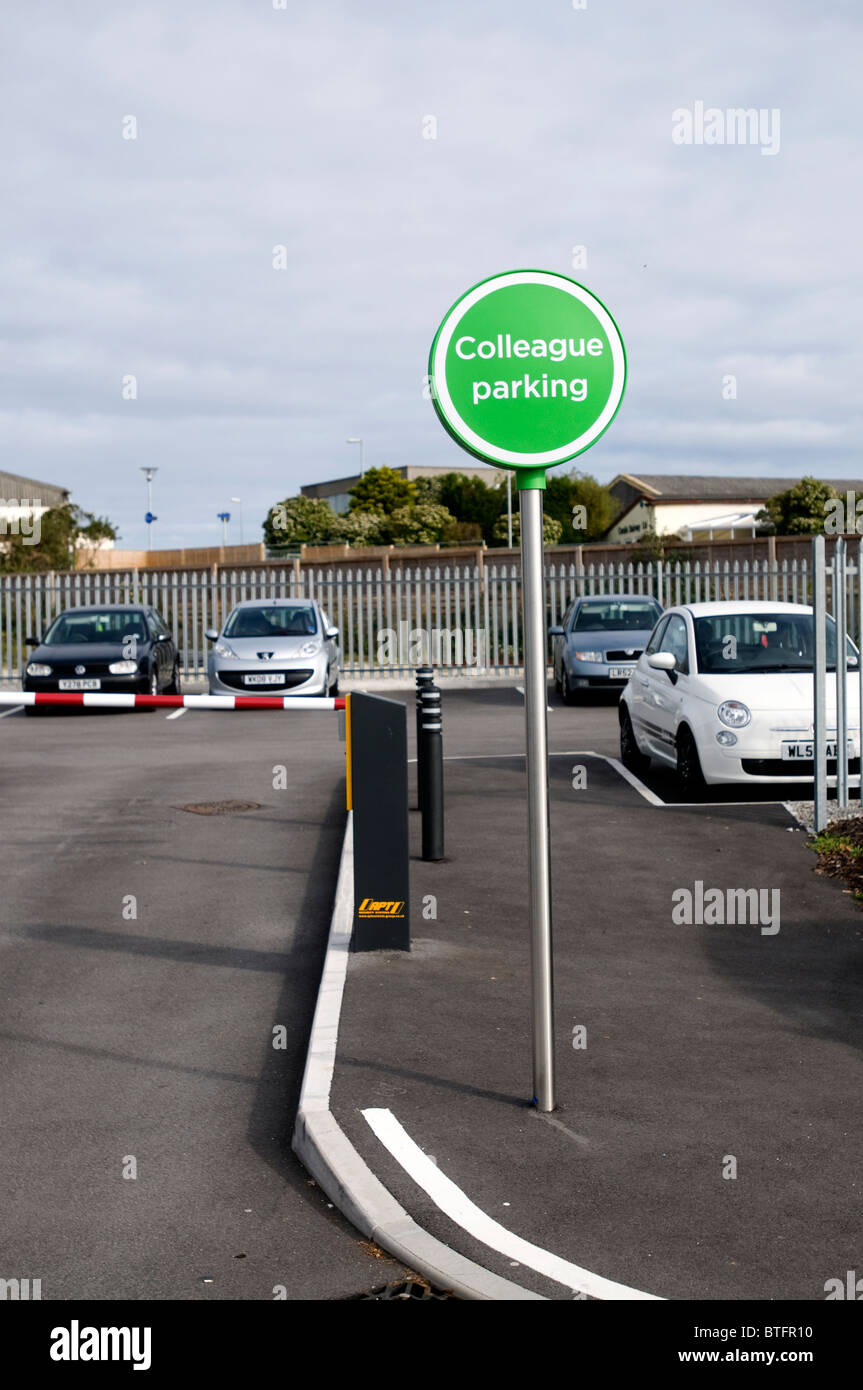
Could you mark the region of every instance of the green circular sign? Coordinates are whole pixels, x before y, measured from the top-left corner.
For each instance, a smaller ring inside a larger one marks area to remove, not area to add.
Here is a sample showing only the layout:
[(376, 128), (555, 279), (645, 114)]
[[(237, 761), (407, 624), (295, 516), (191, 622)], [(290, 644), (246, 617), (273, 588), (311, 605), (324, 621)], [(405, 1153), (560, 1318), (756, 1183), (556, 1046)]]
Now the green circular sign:
[(494, 276), (469, 289), (445, 315), (432, 344), (429, 368), (433, 404), (445, 428), (463, 448), (480, 458), (503, 467), (531, 472), (531, 486), (541, 485), (542, 470), (581, 454), (599, 438), (615, 415), (624, 393), (627, 362), (621, 334), (607, 309), (589, 290), (565, 276), (540, 270), (516, 270)]

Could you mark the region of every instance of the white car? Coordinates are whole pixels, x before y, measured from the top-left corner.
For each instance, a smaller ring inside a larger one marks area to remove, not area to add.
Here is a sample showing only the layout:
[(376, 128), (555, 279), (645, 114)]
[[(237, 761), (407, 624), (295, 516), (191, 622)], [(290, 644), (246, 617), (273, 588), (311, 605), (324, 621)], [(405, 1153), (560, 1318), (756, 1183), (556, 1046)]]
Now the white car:
[(313, 599), (282, 599), (243, 600), (232, 610), (221, 632), (211, 629), (204, 634), (213, 644), (207, 661), (210, 694), (262, 693), (323, 696), (337, 694), (340, 664), (339, 630), (332, 626), (326, 614)]
[[(644, 773), (653, 759), (676, 769), (686, 795), (697, 795), (704, 784), (775, 783), (813, 779), (814, 626), (811, 606), (767, 601), (692, 603), (672, 608), (660, 618), (622, 693), (619, 709), (621, 760), (633, 773)], [(827, 699), (828, 773), (835, 773), (836, 741), (836, 628), (827, 616)], [(860, 757), (858, 649), (848, 640), (847, 712), (849, 759)], [(858, 772), (858, 761), (848, 771)]]

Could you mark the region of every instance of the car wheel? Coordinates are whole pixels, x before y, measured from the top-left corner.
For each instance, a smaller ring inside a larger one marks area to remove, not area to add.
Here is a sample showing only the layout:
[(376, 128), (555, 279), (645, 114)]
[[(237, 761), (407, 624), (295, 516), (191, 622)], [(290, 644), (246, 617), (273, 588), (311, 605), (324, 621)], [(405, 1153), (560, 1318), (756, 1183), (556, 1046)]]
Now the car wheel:
[(45, 707), (37, 707), (32, 705), (24, 706), (24, 711), (25, 717), (41, 717), (45, 712)]
[[(333, 697), (338, 697), (339, 691), (339, 677), (337, 675), (332, 685), (328, 685), (327, 692), (328, 696)], [(328, 681), (329, 679), (329, 672), (328, 674)]]
[(578, 700), (578, 696), (574, 690), (570, 687), (568, 674), (564, 663), (562, 670), (562, 694), (565, 705), (574, 706)]
[(554, 688), (556, 693), (562, 696), (563, 690), (561, 680), (557, 672), (556, 663), (553, 667)]
[(149, 683), (148, 694), (152, 696), (156, 696), (160, 693), (158, 677), (158, 673), (154, 668), (149, 678)]
[(677, 777), (683, 794), (689, 799), (698, 800), (703, 794), (706, 787), (695, 740), (689, 728), (683, 725), (677, 734)]
[(633, 773), (640, 776), (649, 770), (651, 763), (650, 756), (642, 753), (638, 745), (628, 710), (623, 705), (621, 714), (620, 727), (620, 758), (623, 765)]
[(175, 663), (171, 681), (166, 689), (165, 693), (173, 695), (181, 695), (180, 673), (178, 663)]

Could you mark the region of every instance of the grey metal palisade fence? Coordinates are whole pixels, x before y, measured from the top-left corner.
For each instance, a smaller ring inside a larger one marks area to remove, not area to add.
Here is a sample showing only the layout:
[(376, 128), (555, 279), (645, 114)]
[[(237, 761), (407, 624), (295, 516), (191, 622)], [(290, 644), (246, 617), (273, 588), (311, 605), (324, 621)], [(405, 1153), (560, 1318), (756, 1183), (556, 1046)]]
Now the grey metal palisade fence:
[[(413, 662), (404, 649), (381, 660), (380, 641), (384, 630), (408, 636), (413, 630), (474, 634), (474, 647), (441, 641), (435, 664), (444, 669), (512, 675), (520, 670), (523, 655), (520, 610), (520, 572), (516, 565), (463, 566), (343, 570), (336, 568), (304, 569), (298, 588), (293, 568), (276, 566), (240, 570), (92, 571), (0, 576), (0, 678), (6, 686), (18, 682), (27, 656), (26, 637), (43, 634), (52, 618), (65, 608), (91, 604), (142, 603), (154, 605), (168, 621), (181, 654), (184, 679), (200, 679), (206, 674), (206, 628), (221, 626), (234, 604), (243, 599), (307, 595), (317, 599), (341, 633), (344, 673), (362, 675), (407, 670)], [(547, 564), (549, 626), (560, 621), (569, 602), (576, 596), (618, 591), (657, 596), (665, 604), (743, 598), (811, 602), (811, 570), (805, 559), (780, 562), (673, 563)], [(850, 583), (848, 626), (853, 631), (856, 583)]]

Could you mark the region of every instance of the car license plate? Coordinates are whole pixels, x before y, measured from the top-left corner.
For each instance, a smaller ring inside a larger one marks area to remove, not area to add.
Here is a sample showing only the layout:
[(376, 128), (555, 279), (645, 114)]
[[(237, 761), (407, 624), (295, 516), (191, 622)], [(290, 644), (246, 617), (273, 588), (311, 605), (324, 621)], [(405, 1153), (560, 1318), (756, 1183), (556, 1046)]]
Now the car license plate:
[(81, 679), (77, 680), (59, 680), (59, 691), (92, 691), (101, 689), (101, 681), (98, 679)]
[(244, 685), (283, 685), (285, 681), (284, 673), (272, 672), (274, 673), (248, 674), (244, 675), (243, 680)]
[(611, 666), (608, 673), (610, 679), (628, 679), (632, 673), (634, 666)]
[[(781, 752), (782, 760), (797, 760), (812, 761), (814, 757), (814, 742), (783, 742)], [(826, 759), (835, 761), (837, 754), (837, 742), (835, 739), (826, 743)], [(848, 740), (848, 754), (853, 756), (853, 742)]]

